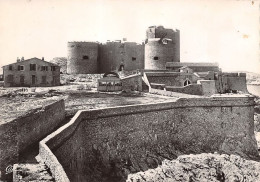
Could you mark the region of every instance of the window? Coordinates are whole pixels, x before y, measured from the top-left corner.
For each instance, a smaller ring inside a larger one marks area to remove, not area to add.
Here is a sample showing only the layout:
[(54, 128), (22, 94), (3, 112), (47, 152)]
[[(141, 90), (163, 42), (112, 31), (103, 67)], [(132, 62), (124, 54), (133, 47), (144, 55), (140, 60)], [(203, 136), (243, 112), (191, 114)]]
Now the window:
[(88, 60), (90, 58), (88, 56), (84, 55), (83, 58), (84, 60)]
[(36, 64), (30, 64), (30, 71), (36, 71)]
[(115, 86), (122, 86), (122, 83), (120, 82), (115, 82)]
[(48, 66), (41, 66), (41, 71), (48, 71)]
[(99, 86), (106, 86), (106, 82), (99, 82)]
[(157, 57), (154, 57), (154, 60), (159, 60), (159, 57), (155, 56)]
[(13, 77), (14, 79), (13, 75), (8, 75), (7, 77), (7, 81), (8, 83), (12, 83), (13, 81)]
[(51, 66), (51, 71), (56, 71), (56, 67), (55, 66)]
[(42, 84), (46, 84), (46, 79), (47, 77), (46, 76), (42, 76)]
[(132, 61), (136, 61), (136, 57), (132, 57)]
[(18, 71), (24, 71), (24, 66), (22, 65), (18, 65)]
[(9, 65), (9, 70), (12, 70), (12, 65)]

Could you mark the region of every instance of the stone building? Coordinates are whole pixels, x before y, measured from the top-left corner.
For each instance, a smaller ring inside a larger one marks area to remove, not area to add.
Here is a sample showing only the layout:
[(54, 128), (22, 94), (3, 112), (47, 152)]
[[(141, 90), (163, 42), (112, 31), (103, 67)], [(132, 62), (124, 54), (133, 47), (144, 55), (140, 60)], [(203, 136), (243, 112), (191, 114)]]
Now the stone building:
[(103, 73), (113, 71), (120, 71), (124, 70), (129, 71), (145, 69), (165, 69), (166, 62), (180, 62), (180, 31), (178, 30), (166, 29), (162, 26), (153, 26), (148, 28), (146, 32), (146, 39), (145, 43), (139, 44), (135, 42), (130, 42), (118, 40), (116, 41), (107, 41), (106, 43), (90, 42), (68, 42), (68, 50), (67, 73), (70, 74), (82, 74)]
[(68, 42), (68, 50), (67, 73), (70, 74), (84, 74), (103, 73), (113, 71), (119, 71), (123, 70), (130, 71), (138, 69), (144, 69), (144, 44), (140, 44), (133, 42), (126, 42), (116, 41), (114, 42), (107, 42), (103, 44), (95, 42)]
[(114, 72), (108, 72), (103, 75), (103, 78), (98, 79), (98, 85), (97, 90), (100, 91), (121, 91), (122, 89), (122, 84), (121, 79), (120, 79), (118, 74)]
[(3, 66), (3, 70), (4, 84), (5, 87), (20, 86), (56, 86), (60, 85), (60, 67), (57, 65), (43, 60), (45, 58), (39, 59), (35, 57), (30, 59), (24, 60), (23, 57), (20, 61), (18, 58), (16, 63), (15, 63)]

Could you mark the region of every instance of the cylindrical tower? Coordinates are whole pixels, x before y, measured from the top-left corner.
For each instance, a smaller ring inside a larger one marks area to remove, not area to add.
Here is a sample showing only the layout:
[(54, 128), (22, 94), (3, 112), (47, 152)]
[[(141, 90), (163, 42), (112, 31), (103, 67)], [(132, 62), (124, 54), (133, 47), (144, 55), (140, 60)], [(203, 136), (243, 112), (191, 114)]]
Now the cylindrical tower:
[(94, 42), (68, 42), (68, 54), (67, 69), (67, 73), (70, 74), (88, 74), (97, 73), (98, 71), (98, 65), (97, 61), (98, 53), (98, 43)]
[(154, 39), (148, 39), (148, 41), (145, 45), (145, 69), (166, 69), (166, 62), (174, 62), (174, 47), (172, 43), (164, 44), (160, 39), (156, 38)]
[(180, 62), (180, 31), (178, 30), (166, 29), (162, 26), (152, 26), (147, 29), (146, 34), (145, 55), (145, 69), (166, 69), (166, 63), (169, 62)]

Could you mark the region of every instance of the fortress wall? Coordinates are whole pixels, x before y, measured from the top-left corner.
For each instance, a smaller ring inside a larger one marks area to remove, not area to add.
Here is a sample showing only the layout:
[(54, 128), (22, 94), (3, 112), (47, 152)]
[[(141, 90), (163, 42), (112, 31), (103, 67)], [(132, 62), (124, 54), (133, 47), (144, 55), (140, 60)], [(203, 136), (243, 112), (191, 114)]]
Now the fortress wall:
[[(144, 44), (139, 44), (128, 42), (126, 42), (125, 45), (125, 51), (126, 53), (124, 59), (125, 66), (125, 70), (128, 71), (139, 69), (144, 69)], [(133, 58), (136, 58), (136, 60), (131, 59)]]
[(217, 75), (218, 79), (216, 82), (216, 88), (219, 93), (224, 93), (229, 90), (234, 90), (241, 91), (245, 93), (248, 93), (246, 82), (246, 74), (244, 73), (219, 73), (221, 74)]
[(216, 81), (214, 80), (199, 80), (200, 84), (201, 84), (202, 90), (203, 95), (205, 95), (209, 96), (217, 93), (216, 85)]
[[(117, 42), (106, 42), (108, 43), (99, 45), (99, 58), (98, 62), (99, 68), (99, 72), (102, 73), (108, 72), (112, 70), (117, 70), (119, 67), (122, 61), (122, 56), (120, 52), (123, 52), (123, 48), (120, 48), (121, 43)], [(116, 56), (117, 55), (119, 56)]]
[(204, 95), (204, 91), (202, 85), (200, 84), (192, 84), (182, 87), (172, 87), (170, 86), (166, 87), (167, 92), (168, 91), (177, 92), (188, 94), (195, 95)]
[(61, 100), (46, 106), (44, 108), (40, 108), (36, 109), (25, 115), (7, 123), (0, 125), (0, 154), (1, 152), (0, 159), (0, 168), (2, 175), (5, 174), (5, 169), (8, 165), (12, 165), (18, 162), (19, 156), (25, 149), (36, 142), (40, 140), (60, 125), (63, 120), (65, 116), (65, 109), (64, 100)]
[(198, 79), (195, 75), (191, 74), (187, 74), (173, 73), (167, 74), (161, 73), (163, 74), (157, 73), (153, 74), (147, 74), (147, 77), (150, 83), (156, 83), (165, 84), (167, 86), (177, 86), (179, 87), (184, 86), (184, 83), (187, 78), (192, 84), (196, 84)]
[(98, 69), (98, 43), (92, 42), (68, 42), (68, 54), (67, 69), (67, 73), (70, 74), (84, 74), (97, 73)]
[(124, 70), (129, 71), (135, 70), (138, 69), (143, 69), (144, 67), (144, 46), (143, 44), (139, 44), (132, 42), (126, 42), (122, 43), (118, 42), (106, 42), (108, 43), (99, 45), (99, 73), (103, 73), (119, 69), (120, 65), (124, 65)]
[(178, 155), (183, 154), (209, 152), (213, 152), (217, 151), (229, 154), (237, 154), (246, 158), (259, 159), (254, 132), (253, 113), (254, 115), (254, 97), (239, 96), (241, 97), (222, 97), (200, 98), (180, 99), (175, 102), (169, 102), (157, 104), (139, 105), (101, 109), (86, 111), (79, 111), (70, 122), (51, 134), (40, 143), (40, 156), (51, 168), (53, 175), (57, 171), (57, 176), (65, 171), (71, 181), (125, 181), (128, 174), (157, 167), (164, 159), (175, 159)]
[(227, 79), (227, 84), (229, 88), (229, 89), (234, 90), (242, 91), (243, 92), (248, 93), (246, 82), (246, 75), (242, 74), (240, 76), (238, 72), (238, 76), (228, 76)]

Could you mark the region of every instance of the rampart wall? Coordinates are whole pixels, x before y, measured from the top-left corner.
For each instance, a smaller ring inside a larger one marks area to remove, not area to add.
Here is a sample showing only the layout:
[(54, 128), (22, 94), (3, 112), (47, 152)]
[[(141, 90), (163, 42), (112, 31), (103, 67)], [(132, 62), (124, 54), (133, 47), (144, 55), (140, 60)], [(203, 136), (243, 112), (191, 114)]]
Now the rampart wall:
[(186, 86), (180, 87), (178, 87), (166, 86), (166, 90), (168, 91), (177, 92), (188, 94), (195, 95), (203, 95), (203, 89), (201, 84), (191, 84)]
[(198, 77), (191, 73), (187, 73), (173, 72), (167, 72), (157, 73), (159, 72), (151, 73), (147, 72), (146, 75), (150, 83), (155, 83), (164, 84), (167, 86), (175, 86), (179, 87), (184, 86), (184, 82), (187, 80), (189, 80), (191, 84), (196, 84), (198, 79), (199, 79)]
[(125, 181), (128, 174), (157, 167), (165, 159), (174, 159), (179, 155), (184, 154), (208, 152), (213, 152), (217, 151), (221, 153), (236, 154), (246, 158), (259, 159), (256, 142), (254, 134), (254, 125), (253, 121), (254, 109), (254, 97), (238, 96), (240, 97), (221, 97), (199, 98), (180, 99), (175, 102), (169, 102), (157, 104), (139, 105), (101, 109), (86, 111), (79, 111), (70, 122), (60, 128), (40, 142), (40, 151), (39, 155), (42, 159), (49, 166), (57, 181), (94, 181)]
[(241, 91), (245, 93), (248, 93), (246, 82), (246, 73), (223, 73), (219, 72), (217, 76), (216, 88), (219, 93), (224, 93), (228, 91), (233, 90)]
[(48, 105), (43, 108), (36, 109), (25, 115), (7, 123), (0, 124), (0, 142), (1, 140), (0, 147), (0, 169), (2, 176), (0, 179), (3, 178), (4, 180), (5, 168), (8, 166), (18, 162), (20, 153), (21, 153), (28, 147), (32, 144), (39, 141), (51, 132), (60, 125), (63, 120), (65, 116), (65, 109), (64, 100), (61, 100), (49, 105)]

